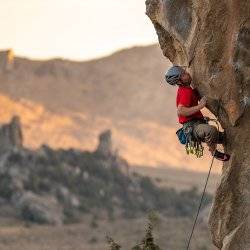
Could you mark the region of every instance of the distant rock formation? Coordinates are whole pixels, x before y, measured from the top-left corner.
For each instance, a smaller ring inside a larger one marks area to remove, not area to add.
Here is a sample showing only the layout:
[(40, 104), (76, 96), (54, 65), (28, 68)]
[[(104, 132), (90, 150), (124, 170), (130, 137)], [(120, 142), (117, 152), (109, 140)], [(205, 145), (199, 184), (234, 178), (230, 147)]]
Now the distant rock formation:
[(96, 150), (96, 153), (108, 159), (112, 162), (110, 165), (110, 166), (119, 167), (121, 171), (128, 176), (129, 174), (129, 165), (127, 161), (118, 154), (118, 150), (114, 150), (113, 148), (112, 141), (112, 134), (111, 130), (106, 130), (99, 135), (99, 144)]
[[(172, 189), (164, 189), (156, 186), (149, 177), (145, 177), (134, 173), (128, 176), (128, 171), (129, 165), (126, 160), (119, 156), (117, 152), (113, 151), (111, 133), (110, 129), (100, 134), (100, 141), (96, 151), (92, 152), (73, 149), (63, 150), (65, 149), (55, 150), (43, 144), (39, 150), (31, 150), (22, 146), (22, 135), (20, 122), (18, 117), (14, 117), (11, 123), (3, 126), (0, 130), (0, 145), (4, 151), (0, 154), (0, 203), (11, 207), (20, 218), (28, 221), (45, 224), (53, 224), (60, 225), (64, 223), (76, 222), (80, 220), (82, 212), (104, 212), (110, 218), (116, 215), (129, 216), (135, 216), (143, 211), (150, 210), (159, 205), (159, 210), (164, 212), (168, 211), (169, 215), (178, 216), (191, 216), (196, 210), (196, 201), (201, 197), (195, 190), (188, 193), (192, 199), (185, 200), (189, 197), (185, 194), (179, 193)], [(183, 206), (188, 206), (186, 211), (179, 203), (183, 201)], [(207, 201), (212, 199), (207, 195)]]
[(14, 116), (10, 123), (9, 124), (5, 124), (0, 127), (0, 153), (8, 150), (14, 148), (22, 148), (23, 146), (23, 136), (22, 132), (20, 119), (18, 116)]
[(8, 49), (10, 50), (2, 51), (0, 53), (0, 73), (1, 73), (12, 70), (13, 69), (14, 61), (14, 53), (12, 49)]
[(21, 217), (22, 218), (33, 221), (43, 224), (62, 225), (63, 219), (63, 214), (62, 207), (55, 197), (50, 195), (38, 195), (30, 191), (21, 194), (20, 197), (15, 197), (15, 205), (18, 210)]
[(107, 130), (103, 132), (99, 135), (99, 144), (96, 151), (97, 153), (102, 155), (106, 157), (110, 156), (114, 154), (112, 146), (112, 141), (111, 137), (112, 135), (111, 130)]

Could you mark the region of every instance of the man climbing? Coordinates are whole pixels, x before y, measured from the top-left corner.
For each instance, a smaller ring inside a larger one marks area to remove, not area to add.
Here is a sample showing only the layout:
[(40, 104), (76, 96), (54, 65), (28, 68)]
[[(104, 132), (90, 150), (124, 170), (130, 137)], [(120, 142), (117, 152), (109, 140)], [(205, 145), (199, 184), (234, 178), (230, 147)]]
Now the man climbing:
[[(186, 135), (187, 135), (186, 131), (191, 131), (192, 136), (196, 141), (201, 142), (206, 142), (212, 155), (217, 159), (221, 161), (228, 161), (230, 157), (228, 154), (220, 152), (216, 148), (217, 144), (223, 144), (225, 136), (223, 132), (219, 132), (214, 126), (208, 124), (200, 110), (205, 107), (207, 102), (206, 97), (200, 98), (198, 91), (197, 91), (190, 86), (192, 81), (192, 79), (189, 73), (185, 71), (182, 67), (178, 66), (172, 66), (167, 72), (165, 76), (166, 81), (171, 85), (175, 85), (179, 86), (178, 88), (176, 102), (179, 121), (183, 126)], [(189, 128), (189, 130), (186, 129)]]

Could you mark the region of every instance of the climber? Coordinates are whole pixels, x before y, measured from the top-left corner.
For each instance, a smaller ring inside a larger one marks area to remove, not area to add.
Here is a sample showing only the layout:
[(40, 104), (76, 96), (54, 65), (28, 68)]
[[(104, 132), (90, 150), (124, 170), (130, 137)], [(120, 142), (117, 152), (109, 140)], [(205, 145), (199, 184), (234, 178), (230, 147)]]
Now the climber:
[[(179, 121), (183, 126), (183, 131), (187, 137), (189, 132), (192, 138), (197, 142), (201, 144), (201, 142), (206, 142), (211, 153), (217, 160), (224, 161), (228, 161), (231, 156), (227, 154), (216, 150), (217, 144), (224, 144), (225, 136), (224, 132), (219, 132), (216, 127), (210, 125), (204, 117), (200, 110), (206, 106), (207, 99), (204, 97), (200, 98), (199, 94), (197, 90), (191, 87), (192, 79), (189, 73), (179, 66), (174, 66), (169, 69), (165, 75), (165, 80), (171, 85), (175, 85), (179, 86), (178, 88), (176, 102)], [(197, 145), (197, 143), (193, 143), (193, 145)]]

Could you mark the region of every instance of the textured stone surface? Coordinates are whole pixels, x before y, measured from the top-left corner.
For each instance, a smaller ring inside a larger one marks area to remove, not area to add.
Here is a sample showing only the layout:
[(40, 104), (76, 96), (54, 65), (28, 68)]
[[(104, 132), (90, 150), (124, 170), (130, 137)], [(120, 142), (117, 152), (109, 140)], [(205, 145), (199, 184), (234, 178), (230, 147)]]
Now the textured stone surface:
[(5, 124), (0, 127), (0, 152), (3, 152), (14, 148), (18, 148), (19, 149), (23, 147), (23, 137), (22, 133), (20, 120), (19, 117), (15, 116), (11, 121), (9, 124)]
[(221, 181), (218, 186), (209, 220), (213, 243), (220, 249), (250, 249), (250, 153), (250, 73), (250, 2), (241, 0), (221, 1), (209, 0), (201, 1), (195, 0), (191, 1), (169, 0), (146, 0), (146, 12), (155, 27), (163, 53), (167, 57), (175, 64), (189, 66), (189, 70), (193, 76), (193, 84), (201, 94), (208, 97), (208, 107), (214, 114), (218, 113), (219, 119), (227, 135), (226, 151), (232, 155), (231, 160), (223, 166)]

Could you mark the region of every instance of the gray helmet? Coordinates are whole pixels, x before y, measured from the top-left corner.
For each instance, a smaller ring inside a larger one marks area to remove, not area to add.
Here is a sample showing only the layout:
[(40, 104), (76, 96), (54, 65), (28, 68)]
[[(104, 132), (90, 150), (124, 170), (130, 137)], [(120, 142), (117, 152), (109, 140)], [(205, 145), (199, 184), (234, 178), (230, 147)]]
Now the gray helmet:
[(166, 82), (170, 84), (171, 85), (176, 85), (180, 78), (180, 77), (184, 70), (182, 67), (178, 66), (174, 66), (172, 67), (166, 72), (165, 77)]

